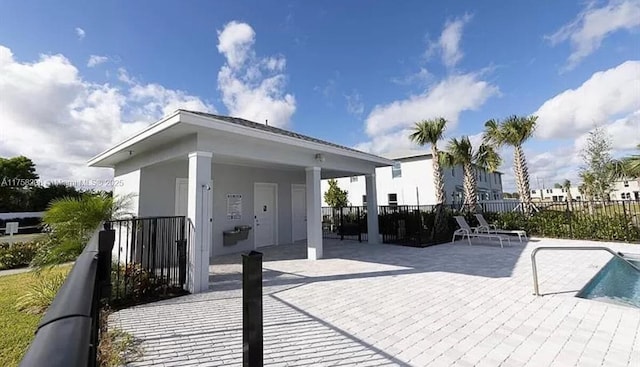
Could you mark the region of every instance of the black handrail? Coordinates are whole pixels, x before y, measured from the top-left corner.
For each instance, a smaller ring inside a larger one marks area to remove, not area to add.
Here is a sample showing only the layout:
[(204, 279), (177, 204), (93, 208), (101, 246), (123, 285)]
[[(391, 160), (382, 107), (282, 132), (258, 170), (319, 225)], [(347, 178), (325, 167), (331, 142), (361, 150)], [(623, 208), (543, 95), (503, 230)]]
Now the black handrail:
[(21, 367), (41, 366), (66, 367), (95, 366), (97, 362), (97, 351), (98, 341), (100, 300), (104, 297), (108, 297), (111, 257), (111, 253), (115, 238), (115, 231), (108, 229), (96, 232), (76, 261), (62, 286), (38, 326), (34, 339), (20, 364)]

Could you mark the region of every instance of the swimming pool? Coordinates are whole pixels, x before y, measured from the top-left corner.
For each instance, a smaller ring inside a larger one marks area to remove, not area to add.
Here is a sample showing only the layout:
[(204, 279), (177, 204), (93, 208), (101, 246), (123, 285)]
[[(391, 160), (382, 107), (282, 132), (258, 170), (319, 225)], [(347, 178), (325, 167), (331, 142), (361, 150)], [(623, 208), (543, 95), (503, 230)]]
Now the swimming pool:
[[(627, 264), (621, 259), (614, 257), (594, 276), (576, 296), (577, 297), (619, 304), (640, 308), (640, 273)], [(640, 258), (625, 258), (638, 267), (640, 267)]]

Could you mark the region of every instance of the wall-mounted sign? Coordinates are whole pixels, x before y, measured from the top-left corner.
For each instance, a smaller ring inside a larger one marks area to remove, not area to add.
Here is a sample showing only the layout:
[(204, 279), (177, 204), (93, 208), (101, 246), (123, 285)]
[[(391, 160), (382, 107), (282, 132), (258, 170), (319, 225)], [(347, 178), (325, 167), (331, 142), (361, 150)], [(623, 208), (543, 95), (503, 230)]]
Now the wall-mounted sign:
[(242, 215), (242, 194), (227, 194), (227, 220), (240, 220)]

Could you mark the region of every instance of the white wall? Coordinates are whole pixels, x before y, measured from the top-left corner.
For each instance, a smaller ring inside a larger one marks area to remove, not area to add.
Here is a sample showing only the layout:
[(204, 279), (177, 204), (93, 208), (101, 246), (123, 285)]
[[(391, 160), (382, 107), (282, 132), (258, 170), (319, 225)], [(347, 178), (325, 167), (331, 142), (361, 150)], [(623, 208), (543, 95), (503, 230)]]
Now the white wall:
[(34, 218), (36, 217), (41, 218), (44, 214), (46, 212), (6, 212), (4, 213), (0, 213), (0, 220), (23, 218)]
[[(611, 195), (611, 200), (623, 200), (623, 193), (624, 195), (624, 200), (638, 200), (640, 197), (640, 184), (637, 179), (630, 179), (621, 181), (614, 183), (613, 188)], [(626, 198), (629, 197), (629, 199)]]
[[(291, 227), (292, 219), (291, 184), (305, 184), (305, 173), (303, 169), (292, 171), (214, 164), (213, 169), (213, 195), (214, 200), (213, 221), (213, 243), (212, 254), (216, 256), (229, 253), (252, 250), (254, 242), (253, 237), (253, 228), (249, 233), (248, 239), (240, 242), (233, 246), (223, 247), (223, 239), (222, 232), (233, 228), (238, 225), (249, 225), (254, 227), (254, 182), (278, 183), (277, 205), (278, 239), (279, 244), (290, 244), (292, 232)], [(227, 220), (227, 194), (242, 194), (242, 220)]]
[(139, 200), (140, 190), (140, 181), (141, 177), (140, 170), (136, 170), (124, 172), (116, 167), (114, 174), (114, 182), (118, 183), (114, 188), (113, 193), (115, 198), (119, 197), (130, 196), (129, 206), (124, 210), (134, 216), (140, 216)]
[[(253, 230), (249, 231), (249, 238), (232, 246), (224, 247), (222, 232), (233, 228), (238, 225), (247, 225), (254, 226), (254, 210), (253, 199), (255, 182), (278, 183), (278, 238), (280, 244), (291, 243), (291, 184), (305, 184), (305, 173), (303, 169), (297, 170), (281, 170), (239, 166), (214, 163), (212, 167), (213, 185), (212, 189), (213, 199), (213, 215), (211, 256), (216, 256), (224, 254), (253, 250)], [(141, 178), (139, 202), (139, 216), (175, 216), (175, 191), (177, 178), (188, 178), (188, 163), (186, 159), (182, 161), (173, 161), (142, 168), (140, 174)], [(227, 194), (242, 194), (242, 220), (227, 220)]]
[(167, 162), (142, 168), (141, 173), (140, 211), (138, 215), (142, 217), (151, 216), (172, 216), (176, 215), (175, 208), (175, 194), (176, 178), (188, 178), (188, 161), (186, 160)]
[[(436, 201), (432, 162), (427, 156), (401, 160), (401, 177), (392, 178), (392, 167), (382, 167), (376, 169), (376, 176), (378, 205), (388, 205), (388, 194), (397, 193), (398, 205), (417, 205), (419, 200), (419, 205), (434, 205)], [(485, 172), (477, 176), (478, 191), (490, 193), (489, 200), (498, 200), (502, 198), (502, 185), (501, 174)], [(363, 206), (362, 196), (366, 194), (365, 181), (364, 176), (357, 176), (357, 181), (352, 183), (349, 177), (337, 179), (339, 187), (348, 191), (348, 197), (350, 205), (357, 206)], [(463, 179), (462, 168), (458, 165), (452, 173), (452, 168), (443, 168), (447, 204), (452, 202), (452, 193), (458, 192), (461, 198)], [(322, 206), (328, 206), (324, 199), (324, 193), (329, 189), (328, 180), (323, 180), (321, 186), (323, 195)]]

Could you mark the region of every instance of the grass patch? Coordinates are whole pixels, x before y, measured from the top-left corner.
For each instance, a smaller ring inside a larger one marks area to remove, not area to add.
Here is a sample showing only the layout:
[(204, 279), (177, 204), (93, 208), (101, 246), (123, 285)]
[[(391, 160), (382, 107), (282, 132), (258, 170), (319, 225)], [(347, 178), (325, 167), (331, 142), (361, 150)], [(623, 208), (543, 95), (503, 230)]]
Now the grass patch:
[[(0, 366), (17, 366), (27, 349), (34, 335), (38, 323), (42, 314), (33, 315), (18, 311), (15, 307), (19, 297), (23, 296), (27, 291), (39, 283), (39, 278), (34, 272), (4, 276), (0, 276)], [(65, 265), (48, 270), (44, 270), (40, 276), (49, 277), (68, 273), (71, 267), (70, 265)]]
[(108, 317), (111, 312), (108, 310), (101, 310), (101, 317), (100, 341), (98, 349), (98, 365), (102, 367), (119, 367), (138, 360), (142, 356), (143, 352), (139, 342), (130, 334), (116, 327), (112, 326), (108, 327)]

